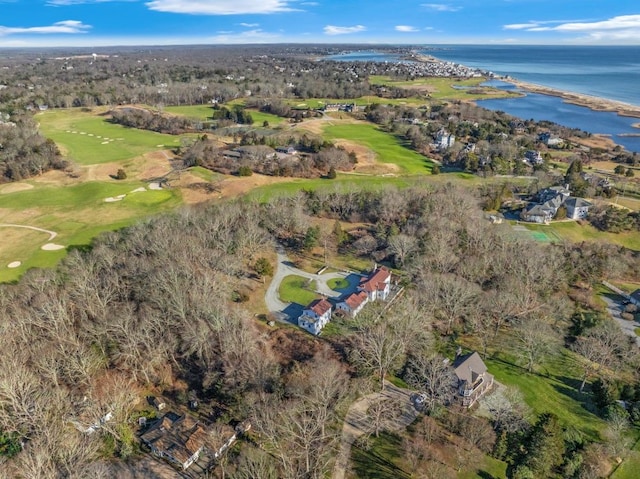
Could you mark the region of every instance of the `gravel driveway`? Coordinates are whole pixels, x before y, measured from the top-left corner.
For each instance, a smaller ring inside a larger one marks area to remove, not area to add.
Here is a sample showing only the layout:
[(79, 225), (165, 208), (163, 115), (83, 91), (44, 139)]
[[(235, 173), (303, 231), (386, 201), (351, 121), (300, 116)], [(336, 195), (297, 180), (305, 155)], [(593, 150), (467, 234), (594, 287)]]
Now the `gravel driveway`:
[(601, 295), (602, 299), (607, 303), (607, 311), (611, 316), (620, 326), (624, 333), (635, 339), (636, 344), (640, 346), (640, 337), (635, 332), (635, 328), (640, 326), (636, 321), (632, 321), (626, 320), (621, 317), (621, 313), (624, 309), (623, 298), (618, 296), (614, 299), (608, 295)]

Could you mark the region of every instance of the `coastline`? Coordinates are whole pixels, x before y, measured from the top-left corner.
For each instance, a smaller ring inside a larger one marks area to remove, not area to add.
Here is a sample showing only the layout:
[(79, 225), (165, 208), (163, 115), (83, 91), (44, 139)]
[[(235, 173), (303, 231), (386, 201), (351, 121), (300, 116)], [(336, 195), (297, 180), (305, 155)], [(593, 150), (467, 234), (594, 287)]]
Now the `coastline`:
[[(595, 111), (614, 112), (621, 116), (636, 118), (640, 118), (640, 106), (579, 93), (570, 92), (553, 88), (521, 81), (510, 77), (497, 77), (502, 81), (510, 83), (522, 90), (528, 92), (542, 94), (561, 98), (567, 103), (585, 107)], [(640, 128), (640, 122), (633, 124), (634, 128)]]

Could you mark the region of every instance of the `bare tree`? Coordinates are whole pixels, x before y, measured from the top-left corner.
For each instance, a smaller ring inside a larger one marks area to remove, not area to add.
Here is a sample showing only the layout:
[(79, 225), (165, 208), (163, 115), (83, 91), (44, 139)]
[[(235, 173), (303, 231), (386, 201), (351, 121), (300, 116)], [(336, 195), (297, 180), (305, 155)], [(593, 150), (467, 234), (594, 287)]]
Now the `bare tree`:
[(557, 332), (546, 322), (545, 318), (540, 318), (524, 317), (519, 320), (514, 330), (514, 334), (517, 340), (516, 354), (525, 362), (525, 368), (531, 373), (544, 357), (557, 350), (561, 347), (561, 339), (562, 335)]
[(409, 360), (407, 378), (407, 382), (422, 393), (424, 398), (424, 408), (429, 412), (434, 410), (437, 406), (441, 406), (449, 403), (455, 396), (457, 385), (457, 378), (448, 360), (438, 355), (427, 356), (423, 355), (413, 357)]

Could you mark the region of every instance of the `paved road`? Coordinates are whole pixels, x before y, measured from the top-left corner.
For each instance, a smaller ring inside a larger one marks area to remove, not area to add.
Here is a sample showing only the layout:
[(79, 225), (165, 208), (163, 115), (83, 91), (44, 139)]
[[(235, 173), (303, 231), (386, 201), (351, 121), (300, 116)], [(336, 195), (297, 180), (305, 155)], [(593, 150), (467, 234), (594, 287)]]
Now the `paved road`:
[(363, 397), (353, 403), (348, 410), (343, 426), (340, 448), (333, 471), (332, 479), (344, 479), (351, 455), (351, 448), (356, 439), (370, 432), (371, 421), (367, 416), (366, 412), (371, 404), (379, 400), (391, 399), (403, 405), (402, 414), (392, 422), (384, 425), (385, 430), (395, 431), (403, 429), (413, 422), (419, 413), (413, 405), (411, 397), (415, 392), (407, 389), (403, 389), (385, 381), (383, 391), (373, 393)]
[(280, 301), (278, 290), (282, 281), (286, 276), (293, 275), (297, 275), (316, 282), (316, 292), (320, 295), (335, 298), (339, 298), (342, 293), (333, 290), (327, 285), (327, 281), (334, 278), (346, 278), (349, 274), (342, 272), (333, 272), (320, 275), (306, 272), (295, 267), (287, 255), (283, 247), (277, 245), (276, 249), (277, 255), (277, 265), (274, 274), (265, 294), (265, 302), (268, 310), (282, 320), (295, 320), (298, 318), (289, 318), (289, 315), (285, 312), (292, 304)]
[(640, 337), (635, 332), (635, 328), (640, 326), (636, 321), (629, 321), (622, 318), (620, 313), (624, 310), (623, 297), (617, 297), (614, 299), (607, 295), (601, 295), (602, 299), (607, 303), (607, 311), (611, 316), (620, 326), (624, 333), (635, 339), (636, 344), (640, 346)]

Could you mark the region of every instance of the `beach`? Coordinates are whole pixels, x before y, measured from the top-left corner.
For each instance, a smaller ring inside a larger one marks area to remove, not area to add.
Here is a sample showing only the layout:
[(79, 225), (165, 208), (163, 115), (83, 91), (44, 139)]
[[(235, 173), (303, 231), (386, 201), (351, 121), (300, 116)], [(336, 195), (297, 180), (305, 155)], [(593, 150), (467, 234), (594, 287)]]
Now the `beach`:
[[(595, 111), (599, 111), (616, 112), (618, 115), (636, 118), (640, 118), (640, 107), (626, 103), (573, 92), (564, 91), (548, 87), (525, 82), (509, 77), (499, 79), (512, 84), (524, 91), (529, 92), (559, 97), (567, 103), (585, 107)], [(633, 127), (640, 128), (640, 122), (634, 124)]]

